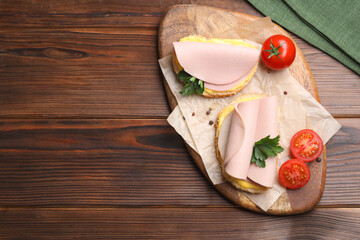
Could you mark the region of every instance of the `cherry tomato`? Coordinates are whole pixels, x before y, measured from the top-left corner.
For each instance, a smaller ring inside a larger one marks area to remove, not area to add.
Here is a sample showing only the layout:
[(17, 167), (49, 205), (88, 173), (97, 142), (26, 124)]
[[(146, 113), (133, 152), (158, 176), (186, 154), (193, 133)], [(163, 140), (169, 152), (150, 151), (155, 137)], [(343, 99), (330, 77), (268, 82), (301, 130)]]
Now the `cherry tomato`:
[(323, 148), (323, 142), (319, 135), (314, 131), (310, 129), (303, 129), (295, 134), (292, 138), (290, 144), (290, 149), (294, 157), (305, 162), (309, 162), (314, 160), (318, 158), (322, 152)]
[(292, 159), (287, 161), (280, 167), (279, 172), (279, 180), (281, 184), (282, 185), (287, 188), (292, 189), (296, 189), (301, 187), (307, 184), (310, 178), (310, 171), (308, 167), (304, 162), (297, 159)]
[(289, 67), (293, 62), (295, 58), (296, 53), (296, 49), (294, 44), (292, 40), (287, 37), (283, 35), (274, 35), (266, 39), (262, 47), (261, 54), (261, 58), (265, 65), (271, 69), (276, 70), (280, 70)]

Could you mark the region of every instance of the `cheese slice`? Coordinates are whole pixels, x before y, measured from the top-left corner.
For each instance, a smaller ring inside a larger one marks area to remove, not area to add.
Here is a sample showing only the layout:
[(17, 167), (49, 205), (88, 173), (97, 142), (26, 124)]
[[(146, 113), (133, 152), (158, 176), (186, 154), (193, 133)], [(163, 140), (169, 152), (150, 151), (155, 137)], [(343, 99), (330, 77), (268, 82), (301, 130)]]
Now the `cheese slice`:
[(249, 44), (241, 45), (232, 45), (231, 42), (222, 41), (226, 44), (221, 44), (214, 42), (192, 42), (184, 40), (186, 41), (176, 42), (173, 43), (176, 56), (179, 63), (184, 70), (191, 75), (205, 82), (205, 88), (217, 91), (223, 91), (235, 88), (244, 81), (249, 74), (253, 71), (257, 64), (259, 57), (260, 51), (254, 47), (248, 47)]
[(243, 180), (250, 179), (254, 182), (263, 186), (270, 188), (273, 184), (275, 176), (276, 164), (276, 157), (266, 159), (266, 168), (261, 168), (251, 163), (251, 159), (254, 143), (259, 140), (269, 135), (272, 139), (278, 135), (278, 107), (277, 96), (267, 97), (239, 103), (235, 106), (233, 114), (226, 148), (226, 152), (224, 162), (224, 169), (227, 174), (234, 178)]

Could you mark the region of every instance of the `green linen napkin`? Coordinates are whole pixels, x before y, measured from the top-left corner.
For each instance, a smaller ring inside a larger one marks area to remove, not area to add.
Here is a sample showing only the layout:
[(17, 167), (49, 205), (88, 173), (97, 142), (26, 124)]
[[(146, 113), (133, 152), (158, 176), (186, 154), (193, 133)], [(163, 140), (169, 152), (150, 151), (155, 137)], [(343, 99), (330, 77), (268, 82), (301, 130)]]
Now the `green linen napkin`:
[(360, 75), (360, 1), (356, 0), (346, 0), (342, 1), (336, 0), (329, 0), (325, 1), (315, 0), (248, 0), (251, 4), (266, 16), (270, 16), (272, 20), (305, 40), (315, 46), (332, 56)]

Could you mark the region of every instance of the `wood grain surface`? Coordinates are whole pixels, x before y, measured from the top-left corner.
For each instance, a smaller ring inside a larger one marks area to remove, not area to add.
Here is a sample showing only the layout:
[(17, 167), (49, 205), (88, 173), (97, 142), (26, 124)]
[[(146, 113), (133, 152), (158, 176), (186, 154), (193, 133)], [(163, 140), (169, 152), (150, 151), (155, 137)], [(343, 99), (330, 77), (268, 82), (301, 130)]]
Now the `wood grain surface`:
[(251, 213), (235, 206), (223, 197), (205, 180), (187, 152), (180, 138), (164, 119), (170, 114), (157, 61), (157, 31), (163, 12), (172, 5), (190, 3), (223, 8), (258, 16), (263, 16), (244, 0), (158, 0), (146, 1), (110, 0), (106, 1), (90, 0), (73, 1), (37, 0), (0, 0), (0, 235), (0, 239), (177, 239), (240, 239), (258, 239), (268, 235), (270, 239), (358, 239), (360, 224), (358, 218), (360, 205), (359, 168), (360, 120), (360, 77), (335, 60), (296, 36), (291, 35), (304, 54), (316, 82), (321, 102), (344, 126), (327, 145), (327, 176), (324, 194), (316, 209), (303, 215), (279, 218)]
[[(220, 195), (211, 184), (206, 181), (187, 152), (180, 136), (163, 119), (78, 120), (66, 119), (56, 120), (0, 120), (0, 203), (5, 206), (42, 205), (101, 205), (108, 204), (137, 206), (166, 205), (229, 206), (233, 205)], [(321, 206), (338, 205), (344, 207), (348, 205), (360, 207), (360, 189), (356, 182), (360, 181), (358, 158), (360, 139), (360, 120), (352, 118), (339, 120), (343, 127), (327, 144), (327, 174), (325, 191), (320, 203)]]
[[(275, 218), (268, 216), (264, 216), (245, 211), (234, 207), (224, 207), (214, 208), (210, 211), (206, 208), (192, 207), (182, 208), (155, 207), (151, 208), (69, 208), (65, 209), (61, 208), (50, 209), (46, 208), (31, 209), (25, 208), (21, 209), (2, 208), (0, 218), (0, 237), (5, 236), (9, 239), (100, 239), (217, 239), (263, 239), (265, 235), (267, 239), (287, 239), (291, 238), (302, 239), (357, 239), (360, 233), (359, 226), (359, 209), (347, 208), (327, 209), (321, 208), (307, 214), (290, 217)], [(20, 226), (27, 226), (26, 231), (17, 232)]]
[[(158, 117), (166, 117), (169, 112), (157, 60), (157, 24), (151, 27), (127, 28), (115, 27), (111, 25), (107, 27), (72, 27), (61, 25), (55, 28), (50, 26), (21, 28), (0, 28), (0, 72), (1, 76), (0, 87), (0, 116), (10, 118), (22, 117), (31, 118), (57, 118), (61, 117), (76, 118), (89, 118)], [(292, 37), (302, 51), (310, 67), (316, 82), (321, 102), (329, 112), (338, 117), (360, 117), (360, 80), (358, 76), (334, 60), (295, 36)], [(149, 97), (152, 102), (151, 106), (147, 105)], [(131, 98), (125, 93), (131, 90)], [(157, 18), (157, 23), (160, 22), (161, 13)], [(13, 21), (19, 18), (13, 17)]]

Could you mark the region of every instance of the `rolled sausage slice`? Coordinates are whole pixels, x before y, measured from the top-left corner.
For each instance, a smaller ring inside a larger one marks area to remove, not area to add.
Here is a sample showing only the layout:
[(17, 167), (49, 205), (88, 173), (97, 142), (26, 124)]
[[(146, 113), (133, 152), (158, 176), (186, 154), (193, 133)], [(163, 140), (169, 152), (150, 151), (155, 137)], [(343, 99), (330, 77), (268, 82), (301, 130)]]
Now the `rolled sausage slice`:
[(235, 178), (244, 180), (249, 179), (263, 186), (270, 188), (272, 187), (274, 181), (276, 168), (276, 157), (266, 159), (266, 168), (261, 168), (254, 164), (251, 164), (251, 159), (254, 143), (269, 135), (272, 139), (278, 135), (278, 102), (276, 96), (272, 96), (238, 103), (235, 107), (230, 128), (230, 132), (228, 138), (224, 163), (224, 168), (227, 174)]

